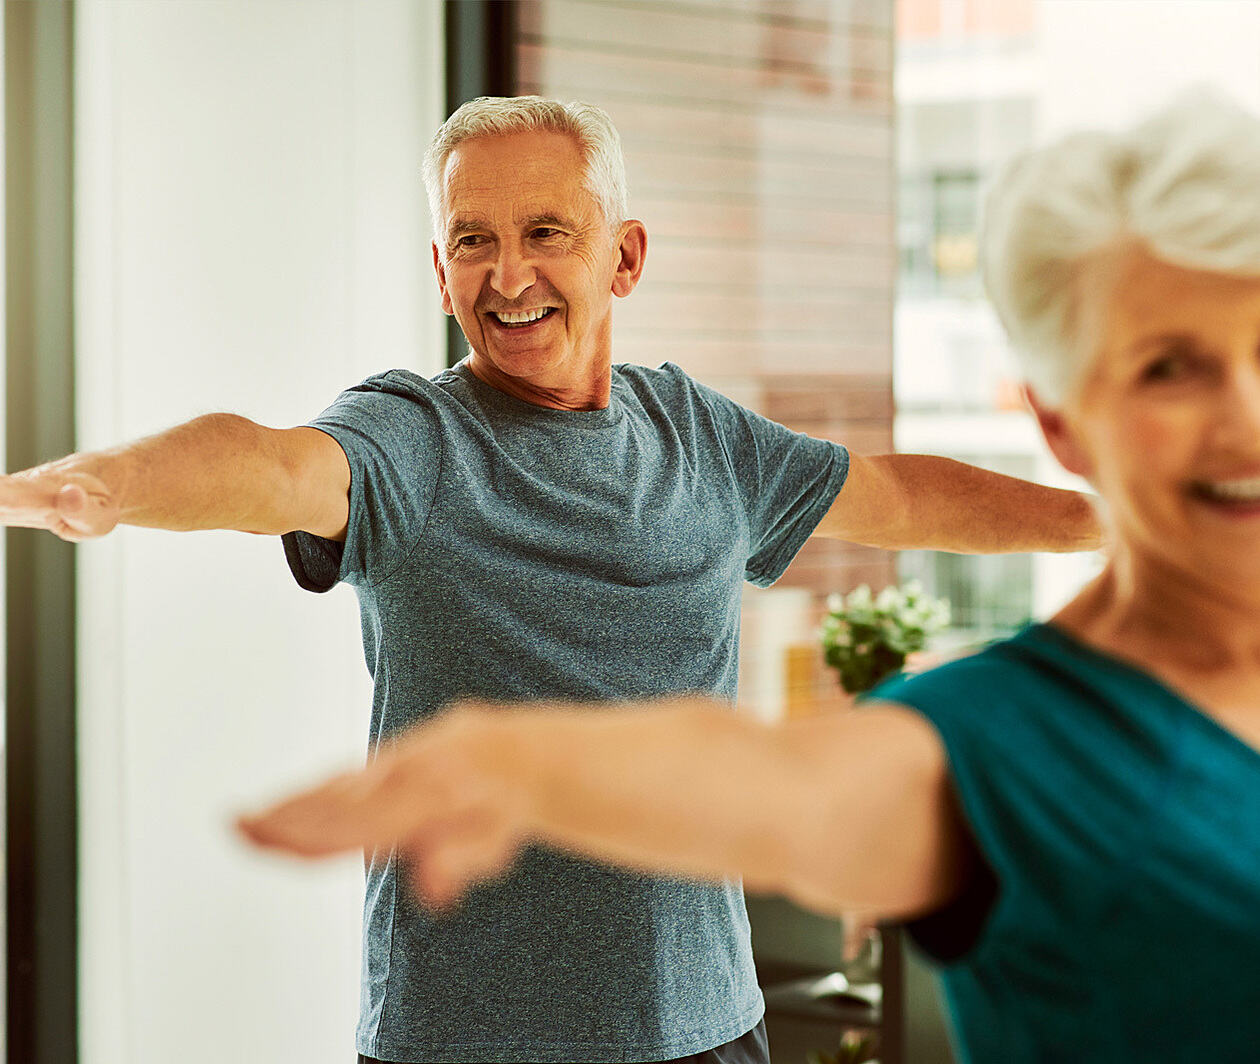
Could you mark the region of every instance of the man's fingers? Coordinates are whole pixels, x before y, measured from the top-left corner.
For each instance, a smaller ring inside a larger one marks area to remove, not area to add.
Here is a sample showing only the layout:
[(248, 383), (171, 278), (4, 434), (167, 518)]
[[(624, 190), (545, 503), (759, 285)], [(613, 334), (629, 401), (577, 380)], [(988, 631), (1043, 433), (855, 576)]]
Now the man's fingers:
[(47, 484), (27, 476), (9, 475), (0, 477), (0, 521), (9, 526), (44, 528), (49, 527), (57, 512), (55, 491)]
[(70, 483), (63, 486), (57, 493), (55, 500), (57, 515), (65, 525), (80, 539), (104, 534), (112, 530), (117, 522), (116, 508), (108, 494), (100, 491), (90, 491), (82, 484)]
[(64, 485), (57, 493), (55, 497), (55, 503), (58, 510), (64, 517), (76, 516), (86, 509), (88, 502), (88, 495), (84, 488), (77, 484), (70, 483)]
[(0, 477), (0, 525), (48, 529), (61, 538), (75, 542), (107, 533), (118, 523), (117, 509), (104, 484), (94, 478), (81, 475), (68, 483), (63, 475), (16, 474)]

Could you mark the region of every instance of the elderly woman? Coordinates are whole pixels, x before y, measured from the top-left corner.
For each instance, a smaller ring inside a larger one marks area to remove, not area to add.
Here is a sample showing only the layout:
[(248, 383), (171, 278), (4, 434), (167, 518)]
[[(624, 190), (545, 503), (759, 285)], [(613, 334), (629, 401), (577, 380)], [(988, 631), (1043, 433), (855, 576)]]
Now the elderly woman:
[(824, 911), (867, 909), (911, 921), (914, 938), (939, 960), (962, 1054), (971, 1062), (1253, 1060), (1260, 1047), (1260, 122), (1218, 101), (1184, 100), (1125, 135), (1074, 135), (1011, 166), (989, 199), (984, 254), (987, 287), (1024, 365), (1031, 406), (1058, 461), (1094, 484), (1105, 506), (1113, 547), (1105, 572), (1055, 617), (969, 658), (883, 686), (865, 710), (770, 727), (693, 700), (579, 713), (555, 706), (514, 713), (466, 707), (410, 734), (364, 773), (344, 777), (241, 823), (255, 841), (307, 854), (396, 845), (409, 856), (418, 893), (439, 907), (507, 864), (522, 841), (540, 841), (642, 869), (702, 877), (734, 875)]

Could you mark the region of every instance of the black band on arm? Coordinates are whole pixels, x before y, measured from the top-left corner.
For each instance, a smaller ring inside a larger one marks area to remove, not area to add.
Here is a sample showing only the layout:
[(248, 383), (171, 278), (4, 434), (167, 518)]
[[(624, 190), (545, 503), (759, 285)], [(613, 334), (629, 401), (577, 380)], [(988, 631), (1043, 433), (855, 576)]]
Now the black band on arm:
[(905, 926), (915, 944), (937, 963), (948, 964), (964, 958), (978, 942), (994, 909), (1000, 893), (999, 880), (987, 862), (977, 853), (975, 862), (959, 895), (939, 909), (909, 922)]
[(281, 538), (289, 567), (298, 585), (305, 590), (316, 593), (325, 593), (338, 584), (344, 545), (306, 532), (296, 531), (284, 534)]

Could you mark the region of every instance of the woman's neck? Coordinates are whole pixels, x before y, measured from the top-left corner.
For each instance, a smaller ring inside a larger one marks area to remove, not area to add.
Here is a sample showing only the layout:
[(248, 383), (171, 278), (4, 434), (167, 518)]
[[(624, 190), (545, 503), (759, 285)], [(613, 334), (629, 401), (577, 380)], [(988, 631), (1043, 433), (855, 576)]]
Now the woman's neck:
[(1215, 579), (1119, 544), (1104, 572), (1061, 612), (1054, 621), (1091, 642), (1179, 674), (1228, 671), (1260, 672), (1260, 588), (1221, 577)]

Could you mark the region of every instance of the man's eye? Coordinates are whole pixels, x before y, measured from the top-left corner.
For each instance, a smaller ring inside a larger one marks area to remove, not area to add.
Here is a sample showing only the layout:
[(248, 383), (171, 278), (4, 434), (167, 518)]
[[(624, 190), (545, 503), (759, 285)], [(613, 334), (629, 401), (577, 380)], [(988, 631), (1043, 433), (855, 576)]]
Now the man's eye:
[(538, 239), (547, 239), (559, 234), (559, 230), (553, 227), (537, 227), (531, 232), (531, 236)]
[(464, 248), (476, 246), (484, 241), (484, 237), (479, 234), (466, 234), (456, 239), (456, 246)]

